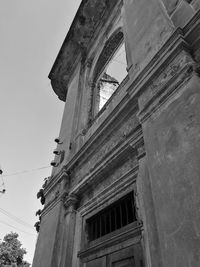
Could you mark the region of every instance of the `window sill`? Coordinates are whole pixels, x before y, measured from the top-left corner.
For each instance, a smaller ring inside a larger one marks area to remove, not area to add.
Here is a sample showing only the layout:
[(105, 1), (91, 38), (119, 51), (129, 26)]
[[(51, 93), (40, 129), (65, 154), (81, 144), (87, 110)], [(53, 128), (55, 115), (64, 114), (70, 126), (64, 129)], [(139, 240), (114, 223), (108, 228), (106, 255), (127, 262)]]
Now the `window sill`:
[(118, 245), (118, 244), (131, 238), (135, 238), (141, 235), (142, 227), (142, 222), (136, 221), (124, 227), (106, 235), (88, 243), (86, 247), (78, 253), (78, 257), (83, 258), (90, 256), (92, 254), (97, 253), (97, 251), (113, 246)]

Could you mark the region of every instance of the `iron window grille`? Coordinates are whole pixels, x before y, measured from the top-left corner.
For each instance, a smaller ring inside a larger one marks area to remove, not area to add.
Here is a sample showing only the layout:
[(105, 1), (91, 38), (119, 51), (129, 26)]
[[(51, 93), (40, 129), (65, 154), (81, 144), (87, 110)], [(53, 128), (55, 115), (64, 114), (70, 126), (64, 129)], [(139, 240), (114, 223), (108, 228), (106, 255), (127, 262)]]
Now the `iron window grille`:
[(112, 204), (102, 211), (101, 211), (90, 218), (86, 221), (87, 225), (88, 233), (88, 237), (89, 241), (92, 241), (123, 227), (137, 220), (136, 217), (136, 213), (134, 201), (133, 193), (134, 192), (130, 193), (113, 204)]

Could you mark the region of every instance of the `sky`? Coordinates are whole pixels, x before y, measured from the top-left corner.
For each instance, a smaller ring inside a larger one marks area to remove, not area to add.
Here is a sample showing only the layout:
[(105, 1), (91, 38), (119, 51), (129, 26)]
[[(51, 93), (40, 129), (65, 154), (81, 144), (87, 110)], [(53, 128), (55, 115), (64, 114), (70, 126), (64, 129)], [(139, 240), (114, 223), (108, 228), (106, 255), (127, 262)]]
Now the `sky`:
[(1, 38), (0, 47), (0, 164), (3, 174), (0, 178), (0, 191), (3, 187), (2, 180), (3, 177), (6, 191), (5, 194), (0, 194), (0, 239), (2, 240), (6, 233), (13, 231), (19, 233), (19, 239), (24, 247), (27, 251), (26, 260), (31, 263), (33, 258), (37, 235), (33, 226), (37, 220), (35, 213), (41, 206), (39, 200), (37, 200), (36, 195), (43, 183), (44, 178), (50, 176), (51, 170), (50, 163), (53, 159), (53, 151), (56, 147), (54, 139), (58, 136), (64, 107), (64, 103), (60, 101), (54, 93), (51, 87), (48, 75), (81, 1), (77, 0), (0, 0), (0, 34)]

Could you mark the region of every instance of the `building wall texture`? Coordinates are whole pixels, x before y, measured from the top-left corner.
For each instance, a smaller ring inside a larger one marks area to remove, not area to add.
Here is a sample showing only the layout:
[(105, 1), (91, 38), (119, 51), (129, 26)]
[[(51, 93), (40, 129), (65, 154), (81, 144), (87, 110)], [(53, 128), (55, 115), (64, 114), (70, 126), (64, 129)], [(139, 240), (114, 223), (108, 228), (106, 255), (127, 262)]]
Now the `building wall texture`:
[[(146, 267), (200, 267), (200, 261), (200, 130), (200, 70), (199, 66), (200, 56), (200, 0), (126, 0), (122, 1), (102, 0), (83, 0), (81, 4), (49, 75), (53, 88), (59, 99), (66, 102), (57, 148), (58, 153), (55, 157), (52, 174), (44, 184), (45, 203), (41, 218), (39, 234), (32, 267), (123, 267), (127, 266)], [(127, 65), (127, 76), (96, 116), (92, 112), (96, 78), (109, 60), (110, 54), (120, 40), (122, 31), (126, 49)], [(129, 224), (94, 240), (90, 240), (89, 220), (102, 213), (128, 194), (133, 195), (136, 220)]]

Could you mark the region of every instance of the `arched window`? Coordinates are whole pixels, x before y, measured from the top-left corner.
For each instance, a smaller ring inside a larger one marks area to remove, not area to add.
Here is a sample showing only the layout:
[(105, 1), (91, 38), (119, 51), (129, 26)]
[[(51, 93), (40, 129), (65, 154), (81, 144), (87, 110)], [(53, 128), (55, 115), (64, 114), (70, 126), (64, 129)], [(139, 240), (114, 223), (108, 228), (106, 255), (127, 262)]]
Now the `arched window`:
[(124, 42), (124, 38), (122, 30), (120, 29), (112, 35), (106, 43), (97, 61), (96, 66), (94, 70), (93, 81), (93, 88), (92, 111), (92, 117), (94, 118), (102, 109), (108, 100), (116, 90), (127, 75), (127, 67), (126, 54)]

